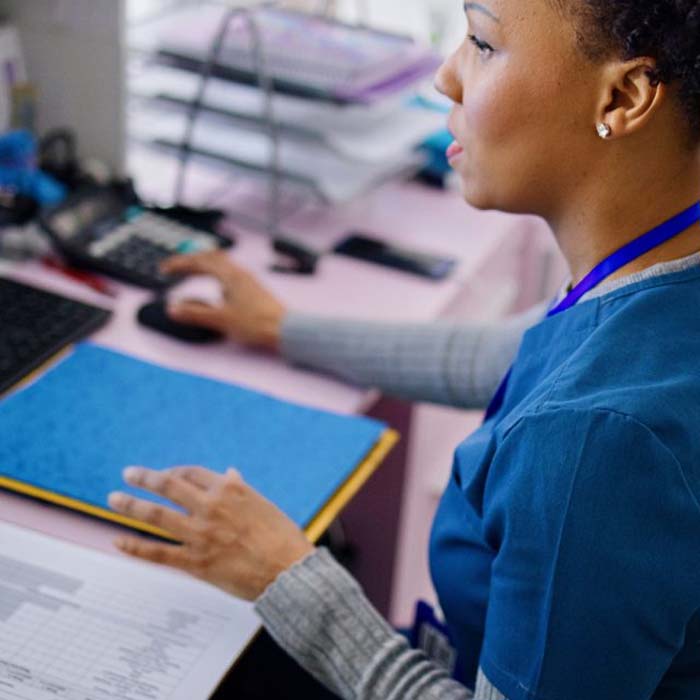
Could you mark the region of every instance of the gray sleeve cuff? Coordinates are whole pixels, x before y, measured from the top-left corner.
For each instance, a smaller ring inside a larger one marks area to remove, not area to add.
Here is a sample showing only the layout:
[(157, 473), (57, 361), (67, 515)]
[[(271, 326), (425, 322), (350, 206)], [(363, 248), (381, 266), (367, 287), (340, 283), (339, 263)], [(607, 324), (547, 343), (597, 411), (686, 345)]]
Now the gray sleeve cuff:
[(256, 608), (271, 636), (306, 669), (342, 698), (372, 700), (463, 700), (473, 697), (468, 690), (450, 679), (445, 671), (431, 662), (421, 653), (409, 648), (407, 643), (376, 611), (365, 597), (356, 581), (324, 549), (320, 549), (278, 577), (257, 601)]

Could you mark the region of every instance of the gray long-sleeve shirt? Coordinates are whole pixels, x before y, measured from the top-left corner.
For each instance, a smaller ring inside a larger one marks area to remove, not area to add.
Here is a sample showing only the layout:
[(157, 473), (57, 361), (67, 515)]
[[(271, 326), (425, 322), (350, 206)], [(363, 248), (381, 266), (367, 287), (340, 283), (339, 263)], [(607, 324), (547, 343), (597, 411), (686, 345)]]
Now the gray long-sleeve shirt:
[(517, 352), (524, 330), (533, 325), (545, 314), (546, 305), (541, 305), (499, 324), (466, 324), (444, 323), (410, 324), (338, 320), (290, 313), (284, 324), (282, 336), (282, 353), (288, 361), (333, 374), (355, 384), (377, 388), (386, 394), (408, 399), (449, 405), (457, 407), (482, 409), (486, 406)]
[[(534, 324), (545, 313), (545, 306), (538, 306), (501, 324), (393, 324), (335, 320), (290, 313), (284, 325), (282, 348), (287, 361), (334, 374), (358, 385), (374, 387), (398, 397), (470, 408), (485, 408), (514, 357), (525, 329)], [(324, 550), (320, 550), (279, 578), (257, 602), (257, 609), (272, 636), (309, 671), (342, 697), (371, 700), (461, 700), (474, 697), (465, 687), (453, 681), (446, 672), (409, 646), (370, 605), (356, 582)], [(480, 672), (475, 693), (478, 700), (505, 700)]]
[[(506, 700), (479, 670), (474, 694), (448, 677), (447, 673), (418, 651), (409, 648), (404, 638), (395, 632), (370, 604), (355, 581), (322, 548), (281, 575), (257, 601), (256, 607), (269, 633), (310, 672), (342, 698), (366, 700)], [(524, 331), (542, 317), (546, 306), (539, 306), (500, 325), (454, 324), (410, 325), (341, 321), (291, 314), (283, 329), (282, 353), (290, 361), (333, 374), (360, 385), (371, 386), (397, 396), (467, 408), (485, 408), (516, 353)], [(700, 253), (684, 259), (662, 264), (598, 287), (581, 300), (593, 298), (647, 278), (686, 269), (700, 264)]]

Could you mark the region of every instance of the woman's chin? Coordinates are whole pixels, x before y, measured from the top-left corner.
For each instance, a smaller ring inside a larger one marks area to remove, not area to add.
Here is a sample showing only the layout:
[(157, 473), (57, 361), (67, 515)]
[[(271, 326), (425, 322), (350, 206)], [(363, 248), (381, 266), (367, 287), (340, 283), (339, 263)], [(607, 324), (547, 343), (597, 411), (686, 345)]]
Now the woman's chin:
[(460, 186), (463, 197), (466, 202), (475, 209), (486, 210), (495, 208), (493, 198), (489, 196), (484, 187), (482, 186), (472, 178), (466, 177), (460, 174)]

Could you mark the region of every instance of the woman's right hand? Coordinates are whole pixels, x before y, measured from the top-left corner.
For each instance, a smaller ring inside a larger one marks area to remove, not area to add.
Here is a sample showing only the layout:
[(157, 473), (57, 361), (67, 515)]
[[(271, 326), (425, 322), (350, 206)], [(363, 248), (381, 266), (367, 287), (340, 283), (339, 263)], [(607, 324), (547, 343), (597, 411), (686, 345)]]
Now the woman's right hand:
[(282, 323), (287, 312), (285, 306), (261, 284), (251, 273), (232, 262), (225, 252), (215, 251), (198, 254), (173, 257), (163, 263), (162, 268), (165, 273), (179, 275), (205, 275), (214, 277), (221, 284), (223, 295), (222, 304), (216, 305), (193, 301), (181, 301), (168, 306), (168, 313), (173, 320), (215, 330), (246, 346), (268, 349), (275, 352), (279, 350)]

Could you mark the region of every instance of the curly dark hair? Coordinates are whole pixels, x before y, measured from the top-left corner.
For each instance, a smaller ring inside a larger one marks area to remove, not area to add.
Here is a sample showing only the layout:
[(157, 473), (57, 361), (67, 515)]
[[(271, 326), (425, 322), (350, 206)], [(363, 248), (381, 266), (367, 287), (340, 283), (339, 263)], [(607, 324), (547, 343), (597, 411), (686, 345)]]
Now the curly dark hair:
[(655, 59), (657, 67), (649, 76), (653, 81), (677, 85), (679, 97), (689, 123), (694, 143), (700, 142), (700, 0), (553, 0), (557, 5), (573, 14), (577, 21), (577, 32), (582, 49), (593, 60), (617, 55), (625, 60), (645, 56)]

